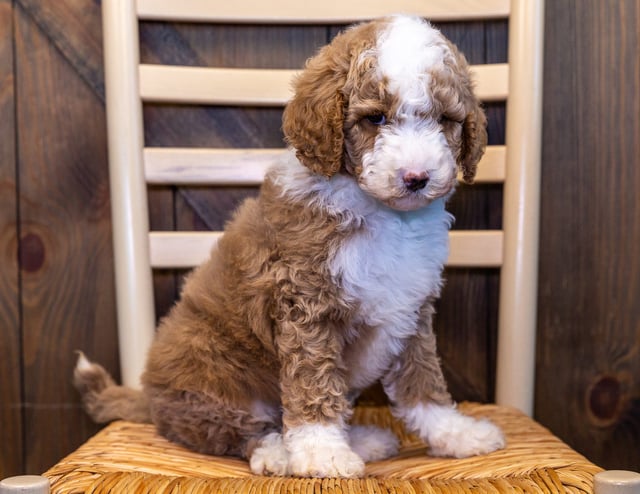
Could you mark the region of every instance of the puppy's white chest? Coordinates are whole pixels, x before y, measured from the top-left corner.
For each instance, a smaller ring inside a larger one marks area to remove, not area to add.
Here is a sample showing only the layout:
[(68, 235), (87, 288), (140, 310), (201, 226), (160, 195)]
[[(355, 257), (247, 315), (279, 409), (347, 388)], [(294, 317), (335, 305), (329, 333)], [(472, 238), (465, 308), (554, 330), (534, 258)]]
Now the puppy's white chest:
[(368, 217), (365, 228), (352, 236), (343, 244), (334, 257), (331, 266), (332, 272), (343, 291), (345, 298), (357, 308), (357, 314), (352, 322), (353, 340), (347, 348), (344, 357), (349, 369), (351, 388), (362, 389), (382, 376), (392, 361), (403, 349), (407, 338), (416, 332), (420, 308), (430, 296), (438, 296), (441, 284), (441, 272), (448, 255), (448, 231), (451, 217), (445, 212), (443, 203), (435, 202), (426, 210), (409, 213), (399, 213), (383, 209)]
[(364, 227), (346, 240), (336, 253), (331, 264), (331, 272), (342, 288), (346, 297), (357, 305), (359, 321), (371, 327), (381, 328), (399, 337), (413, 330), (419, 309), (427, 297), (438, 294), (440, 287), (441, 271), (448, 254), (448, 232), (450, 217), (445, 211), (443, 204), (439, 201), (420, 211), (405, 213), (382, 209), (368, 216)]

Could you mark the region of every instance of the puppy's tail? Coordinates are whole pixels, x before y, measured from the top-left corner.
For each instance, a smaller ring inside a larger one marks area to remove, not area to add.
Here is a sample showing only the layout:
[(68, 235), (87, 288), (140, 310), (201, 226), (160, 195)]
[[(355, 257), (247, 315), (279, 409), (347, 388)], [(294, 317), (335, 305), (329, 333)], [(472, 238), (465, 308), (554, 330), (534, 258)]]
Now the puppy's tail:
[(88, 360), (82, 352), (78, 352), (79, 357), (74, 370), (73, 383), (81, 394), (85, 409), (95, 422), (103, 423), (118, 419), (122, 419), (137, 422), (151, 422), (149, 404), (146, 396), (142, 391), (117, 385), (109, 374), (103, 367)]

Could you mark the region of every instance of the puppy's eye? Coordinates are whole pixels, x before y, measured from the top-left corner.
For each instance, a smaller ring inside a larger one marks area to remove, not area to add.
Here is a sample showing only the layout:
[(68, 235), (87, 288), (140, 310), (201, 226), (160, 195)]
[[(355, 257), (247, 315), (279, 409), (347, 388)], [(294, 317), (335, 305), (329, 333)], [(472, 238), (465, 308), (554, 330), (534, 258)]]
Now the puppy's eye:
[(448, 123), (456, 123), (461, 124), (462, 122), (456, 119), (450, 117), (445, 114), (442, 114), (438, 120), (438, 122), (440, 125)]
[(386, 122), (386, 118), (384, 114), (378, 113), (377, 114), (373, 114), (365, 116), (364, 118), (369, 122), (374, 125), (379, 126), (384, 125)]

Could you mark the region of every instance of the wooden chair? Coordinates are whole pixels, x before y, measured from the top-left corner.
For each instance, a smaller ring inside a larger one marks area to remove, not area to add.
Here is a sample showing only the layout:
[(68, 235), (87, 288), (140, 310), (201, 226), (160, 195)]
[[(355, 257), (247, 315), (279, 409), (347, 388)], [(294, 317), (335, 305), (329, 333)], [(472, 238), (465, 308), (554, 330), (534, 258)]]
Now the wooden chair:
[(566, 492), (592, 492), (594, 475), (601, 470), (532, 420), (535, 352), (538, 216), (540, 162), (543, 0), (445, 0), (388, 2), (383, 0), (311, 3), (290, 0), (213, 2), (204, 0), (103, 0), (108, 126), (121, 370), (124, 385), (137, 386), (145, 355), (154, 335), (155, 321), (151, 268), (192, 267), (206, 258), (219, 233), (148, 232), (147, 184), (259, 184), (267, 166), (283, 152), (279, 149), (202, 149), (144, 148), (142, 102), (175, 102), (185, 104), (280, 106), (288, 99), (292, 71), (182, 67), (138, 64), (138, 20), (170, 20), (223, 23), (347, 23), (399, 11), (414, 13), (437, 21), (509, 17), (509, 63), (474, 67), (479, 95), (484, 101), (508, 100), (506, 146), (490, 146), (479, 168), (478, 181), (504, 183), (503, 231), (453, 231), (449, 266), (500, 267), (501, 274), (496, 393), (497, 405), (460, 404), (468, 414), (488, 416), (505, 430), (508, 448), (486, 456), (456, 460), (428, 458), (423, 443), (404, 431), (384, 407), (359, 407), (353, 420), (392, 427), (403, 442), (399, 457), (368, 465), (365, 480), (268, 478), (254, 476), (242, 460), (210, 457), (190, 452), (159, 437), (152, 426), (122, 422), (113, 423), (44, 474), (51, 482), (53, 492), (416, 492)]

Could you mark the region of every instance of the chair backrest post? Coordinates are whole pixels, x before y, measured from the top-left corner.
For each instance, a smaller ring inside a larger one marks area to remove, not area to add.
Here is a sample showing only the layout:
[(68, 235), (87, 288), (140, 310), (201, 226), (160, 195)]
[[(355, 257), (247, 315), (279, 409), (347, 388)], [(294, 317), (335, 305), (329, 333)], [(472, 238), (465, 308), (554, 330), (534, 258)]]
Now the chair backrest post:
[(145, 361), (140, 356), (140, 349), (148, 349), (153, 338), (155, 324), (152, 279), (149, 257), (147, 193), (142, 161), (143, 135), (142, 109), (139, 93), (138, 70), (139, 60), (138, 47), (138, 24), (135, 9), (135, 0), (102, 0), (106, 98), (111, 198), (117, 302), (119, 348), (121, 364), (122, 381), (125, 385), (138, 387)]
[(507, 148), (503, 222), (504, 234), (504, 257), (501, 275), (496, 392), (496, 403), (513, 406), (531, 415), (533, 411), (534, 395), (536, 331), (539, 213), (543, 51), (544, 0), (512, 0), (509, 30), (509, 80), (510, 92), (507, 107), (506, 144)]

